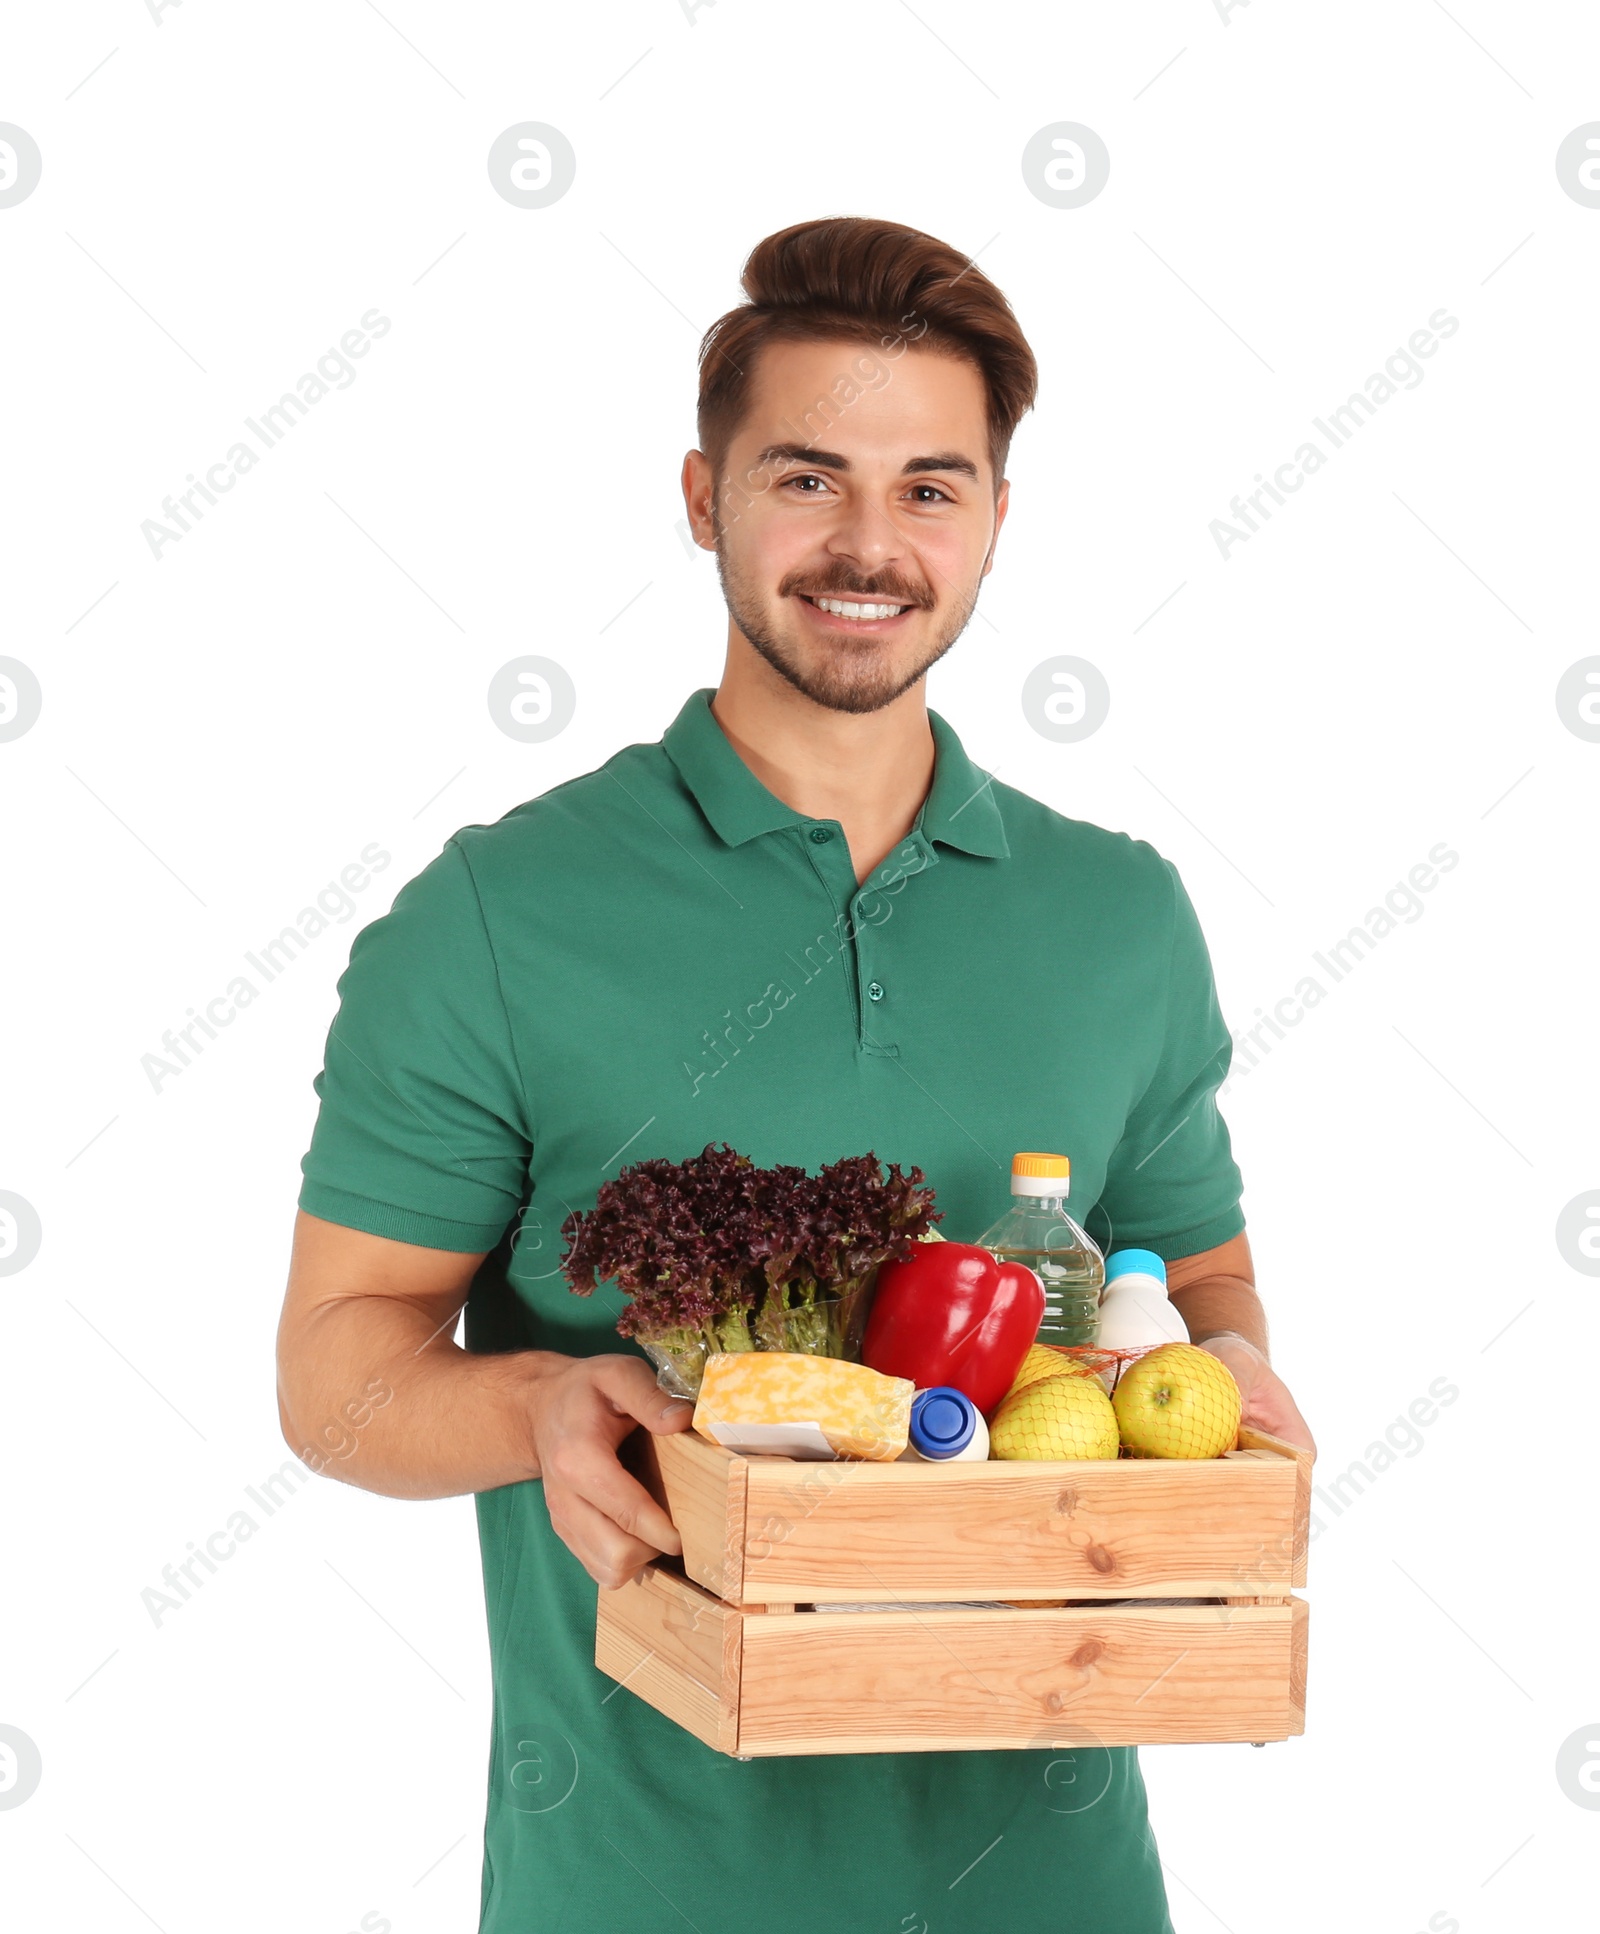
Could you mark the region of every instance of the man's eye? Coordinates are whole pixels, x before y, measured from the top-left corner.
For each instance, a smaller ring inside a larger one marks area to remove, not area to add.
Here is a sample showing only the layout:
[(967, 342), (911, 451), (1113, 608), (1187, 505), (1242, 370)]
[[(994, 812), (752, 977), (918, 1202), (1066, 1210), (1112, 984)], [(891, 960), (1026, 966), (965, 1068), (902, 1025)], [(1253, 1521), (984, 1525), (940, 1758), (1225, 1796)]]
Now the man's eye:
[[(814, 485), (820, 488), (825, 487), (825, 480), (813, 473), (805, 473), (785, 480), (785, 488), (792, 487), (798, 488), (807, 485)], [(801, 494), (815, 494), (814, 492), (801, 490)]]
[(913, 494), (924, 492), (930, 493), (929, 497), (918, 497), (918, 501), (926, 502), (935, 500), (943, 502), (949, 502), (953, 501), (948, 494), (938, 487), (930, 484), (920, 484), (913, 487)]

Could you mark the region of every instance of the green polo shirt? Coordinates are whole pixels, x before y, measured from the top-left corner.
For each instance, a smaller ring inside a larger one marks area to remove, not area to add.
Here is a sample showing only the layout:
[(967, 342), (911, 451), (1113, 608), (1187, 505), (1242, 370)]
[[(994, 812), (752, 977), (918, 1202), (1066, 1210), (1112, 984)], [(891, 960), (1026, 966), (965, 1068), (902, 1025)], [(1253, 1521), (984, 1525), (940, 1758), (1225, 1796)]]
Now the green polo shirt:
[[(299, 1203), (316, 1217), (406, 1242), (486, 1255), (466, 1307), (469, 1349), (545, 1348), (578, 1356), (633, 1348), (616, 1337), (617, 1291), (575, 1298), (560, 1273), (560, 1222), (625, 1165), (727, 1142), (759, 1163), (816, 1166), (861, 1151), (926, 1171), (952, 1239), (973, 1240), (1008, 1206), (1009, 1157), (1022, 1148), (1069, 1154), (1074, 1205), (1100, 1240), (1177, 1257), (1213, 1247), (1241, 1231), (1240, 1181), (1213, 1098), (1230, 1058), (1203, 938), (1175, 870), (1148, 845), (1068, 818), (981, 773), (936, 713), (934, 782), (911, 831), (859, 887), (840, 823), (799, 814), (763, 787), (729, 744), (700, 689), (657, 743), (634, 745), (488, 825), (463, 828), (355, 941), (316, 1089), (321, 1103)], [(1030, 1751), (737, 1760), (715, 1753), (594, 1668), (595, 1586), (551, 1529), (538, 1481), (477, 1497), (495, 1695), (480, 1925), (484, 1934), (918, 1934), (1171, 1934), (1135, 1751)]]

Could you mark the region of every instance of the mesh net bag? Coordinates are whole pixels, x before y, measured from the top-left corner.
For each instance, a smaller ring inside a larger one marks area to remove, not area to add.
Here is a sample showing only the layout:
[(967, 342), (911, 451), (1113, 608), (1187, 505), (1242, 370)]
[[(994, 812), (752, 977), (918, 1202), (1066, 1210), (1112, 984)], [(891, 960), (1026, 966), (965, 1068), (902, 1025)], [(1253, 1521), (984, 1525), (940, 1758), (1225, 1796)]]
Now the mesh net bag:
[[(1025, 1362), (1013, 1392), (1040, 1377), (1066, 1372), (1095, 1377), (1109, 1396), (1113, 1395), (1130, 1365), (1166, 1346), (1113, 1350), (1090, 1345), (1068, 1346), (1036, 1344)], [(1193, 1432), (1197, 1445), (1201, 1438), (1210, 1443), (1217, 1432), (1227, 1430), (1230, 1410), (1235, 1434), (1237, 1430), (1237, 1397), (1227, 1388), (1232, 1382), (1220, 1360), (1214, 1359), (1227, 1380), (1220, 1380), (1214, 1396), (1203, 1391), (1195, 1413)], [(1179, 1456), (1207, 1456), (1215, 1453), (1197, 1448), (1170, 1453)], [(1175, 1416), (1174, 1427), (1175, 1441), (1181, 1444), (1188, 1432)], [(1042, 1360), (1044, 1351), (1061, 1360), (1061, 1367), (1053, 1369)], [(1117, 1454), (1125, 1459), (1141, 1455), (1122, 1444)]]

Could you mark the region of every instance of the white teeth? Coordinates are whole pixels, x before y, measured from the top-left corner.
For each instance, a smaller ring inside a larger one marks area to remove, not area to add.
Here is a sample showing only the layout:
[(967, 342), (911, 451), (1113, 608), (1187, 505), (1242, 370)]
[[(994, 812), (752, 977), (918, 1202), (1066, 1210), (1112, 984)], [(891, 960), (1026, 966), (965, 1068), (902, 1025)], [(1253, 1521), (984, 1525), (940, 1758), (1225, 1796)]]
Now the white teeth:
[(908, 607), (898, 604), (869, 604), (818, 597), (812, 600), (817, 606), (833, 615), (859, 620), (876, 620), (892, 618)]

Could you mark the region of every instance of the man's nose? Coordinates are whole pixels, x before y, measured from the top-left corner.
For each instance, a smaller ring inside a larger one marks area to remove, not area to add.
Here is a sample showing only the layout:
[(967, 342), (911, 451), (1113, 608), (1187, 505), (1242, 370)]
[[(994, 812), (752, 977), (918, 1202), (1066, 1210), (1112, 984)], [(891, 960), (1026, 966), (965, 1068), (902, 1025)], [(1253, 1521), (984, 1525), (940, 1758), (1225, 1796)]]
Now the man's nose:
[(847, 502), (829, 532), (827, 543), (830, 554), (850, 563), (860, 574), (869, 575), (893, 565), (905, 570), (910, 562), (906, 543), (892, 521), (881, 508), (864, 498), (856, 497)]

